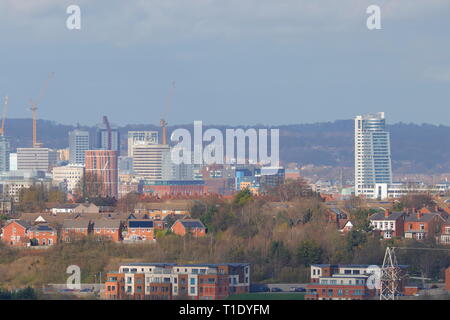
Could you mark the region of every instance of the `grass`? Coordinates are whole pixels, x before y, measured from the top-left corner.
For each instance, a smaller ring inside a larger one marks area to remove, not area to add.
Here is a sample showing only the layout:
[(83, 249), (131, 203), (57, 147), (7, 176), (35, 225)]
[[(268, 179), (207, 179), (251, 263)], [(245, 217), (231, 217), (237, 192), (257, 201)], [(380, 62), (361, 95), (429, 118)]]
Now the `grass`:
[(269, 293), (254, 293), (236, 294), (232, 295), (227, 298), (227, 300), (304, 300), (304, 294), (302, 293), (273, 293), (267, 292)]

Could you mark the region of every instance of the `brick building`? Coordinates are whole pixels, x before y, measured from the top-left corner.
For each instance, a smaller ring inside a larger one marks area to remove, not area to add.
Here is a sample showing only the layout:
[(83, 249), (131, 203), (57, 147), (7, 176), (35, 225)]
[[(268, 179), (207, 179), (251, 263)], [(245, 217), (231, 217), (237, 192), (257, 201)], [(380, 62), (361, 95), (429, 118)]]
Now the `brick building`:
[(402, 212), (392, 212), (391, 213), (389, 209), (385, 209), (385, 211), (374, 214), (369, 218), (371, 226), (373, 227), (373, 230), (380, 232), (380, 235), (385, 239), (390, 239), (393, 237), (403, 237), (404, 231), (404, 224), (405, 214)]
[(42, 246), (50, 246), (56, 244), (58, 240), (57, 230), (50, 226), (45, 224), (45, 225), (40, 224), (34, 226), (29, 229), (27, 235), (30, 240), (31, 245)]
[(195, 237), (201, 237), (206, 235), (207, 228), (206, 230), (206, 228), (200, 220), (196, 219), (182, 219), (178, 220), (173, 224), (171, 228), (172, 232), (178, 235), (183, 236), (189, 233)]
[[(320, 264), (315, 264), (311, 266), (311, 282), (307, 287), (307, 292), (304, 299), (311, 300), (363, 300), (372, 299), (378, 294), (374, 286), (368, 286), (368, 281), (370, 276), (377, 273), (379, 269), (373, 266), (365, 265), (342, 265)], [(399, 284), (400, 291), (404, 291), (404, 283)], [(404, 270), (404, 266), (400, 267)]]
[(11, 246), (25, 246), (29, 243), (28, 232), (29, 228), (31, 228), (31, 224), (26, 221), (22, 220), (13, 220), (8, 223), (2, 228), (2, 236), (1, 234), (2, 241)]
[(107, 280), (105, 284), (105, 299), (138, 299), (161, 300), (182, 299), (191, 300), (211, 300), (224, 299), (231, 294), (249, 292), (250, 282), (250, 264), (240, 263), (210, 264), (181, 265), (166, 263), (133, 263), (122, 265), (117, 272), (112, 272), (107, 274)]
[(93, 221), (93, 235), (109, 239), (114, 242), (118, 242), (122, 240), (122, 230), (123, 228), (121, 220), (117, 219), (101, 219)]
[(88, 236), (92, 232), (93, 224), (90, 220), (86, 219), (65, 219), (63, 223), (61, 230), (61, 240), (65, 242), (70, 242), (77, 239)]
[(407, 239), (413, 239), (420, 240), (432, 238), (439, 234), (442, 226), (446, 222), (439, 213), (427, 213), (415, 212), (405, 217), (404, 226), (404, 237)]
[(148, 219), (140, 220), (135, 219), (131, 219), (127, 221), (127, 229), (125, 237), (124, 235), (124, 240), (131, 241), (146, 241), (155, 239), (155, 233), (154, 229), (155, 229), (154, 221)]

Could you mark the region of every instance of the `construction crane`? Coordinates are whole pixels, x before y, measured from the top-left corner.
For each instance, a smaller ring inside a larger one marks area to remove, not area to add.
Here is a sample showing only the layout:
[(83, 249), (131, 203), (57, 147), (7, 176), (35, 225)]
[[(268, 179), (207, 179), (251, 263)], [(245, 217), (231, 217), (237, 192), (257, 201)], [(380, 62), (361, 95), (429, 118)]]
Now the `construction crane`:
[(162, 144), (165, 145), (167, 144), (167, 130), (166, 126), (168, 125), (167, 121), (164, 119), (168, 114), (172, 101), (175, 89), (175, 81), (173, 81), (171, 87), (170, 87), (168, 96), (167, 96), (163, 112), (163, 116), (161, 120), (160, 119), (160, 124), (162, 131)]
[(112, 132), (111, 127), (108, 120), (107, 116), (103, 116), (103, 123), (105, 126), (107, 130), (107, 146), (108, 150), (112, 150)]
[(3, 111), (3, 115), (0, 130), (0, 136), (3, 136), (5, 133), (5, 124), (7, 115), (8, 103), (8, 96), (5, 96), (4, 99)]
[(38, 106), (42, 99), (48, 86), (49, 82), (53, 76), (55, 72), (51, 72), (46, 80), (43, 85), (39, 93), (37, 98), (33, 101), (31, 98), (29, 102), (31, 106), (29, 110), (33, 111), (32, 112), (33, 132), (33, 148), (41, 147), (43, 143), (38, 143), (37, 140), (37, 114)]

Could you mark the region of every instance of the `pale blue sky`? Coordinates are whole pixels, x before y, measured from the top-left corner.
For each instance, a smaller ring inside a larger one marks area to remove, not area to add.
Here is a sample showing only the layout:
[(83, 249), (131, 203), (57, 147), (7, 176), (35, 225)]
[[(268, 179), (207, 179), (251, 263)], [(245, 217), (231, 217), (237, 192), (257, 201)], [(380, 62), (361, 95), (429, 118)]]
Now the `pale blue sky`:
[[(450, 0), (279, 0), (110, 0), (106, 1), (78, 0), (0, 0), (0, 95), (10, 95), (10, 118), (31, 117), (26, 105), (29, 98), (37, 96), (40, 87), (50, 71), (56, 72), (39, 109), (39, 117), (68, 124), (94, 124), (100, 122), (103, 114), (108, 115), (111, 122), (122, 125), (128, 123), (158, 123), (172, 80), (176, 80), (176, 91), (168, 118), (170, 124), (190, 123), (200, 119), (206, 124), (264, 124), (271, 125), (328, 121), (351, 118), (360, 113), (385, 111), (389, 122), (422, 122), (450, 125)], [(79, 4), (82, 11), (82, 30), (67, 31), (65, 10), (68, 4)], [(366, 27), (366, 9), (369, 4), (379, 4), (382, 10), (382, 30), (369, 31)]]

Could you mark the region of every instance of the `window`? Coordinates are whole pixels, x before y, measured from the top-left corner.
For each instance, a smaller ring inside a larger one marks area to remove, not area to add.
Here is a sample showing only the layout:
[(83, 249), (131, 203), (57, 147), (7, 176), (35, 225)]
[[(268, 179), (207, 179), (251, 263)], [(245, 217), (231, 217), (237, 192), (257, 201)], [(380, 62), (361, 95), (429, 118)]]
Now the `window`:
[(193, 285), (195, 285), (196, 281), (196, 279), (195, 278), (191, 278), (190, 280), (190, 284)]
[(191, 287), (190, 289), (190, 293), (193, 294), (195, 294), (195, 287)]

